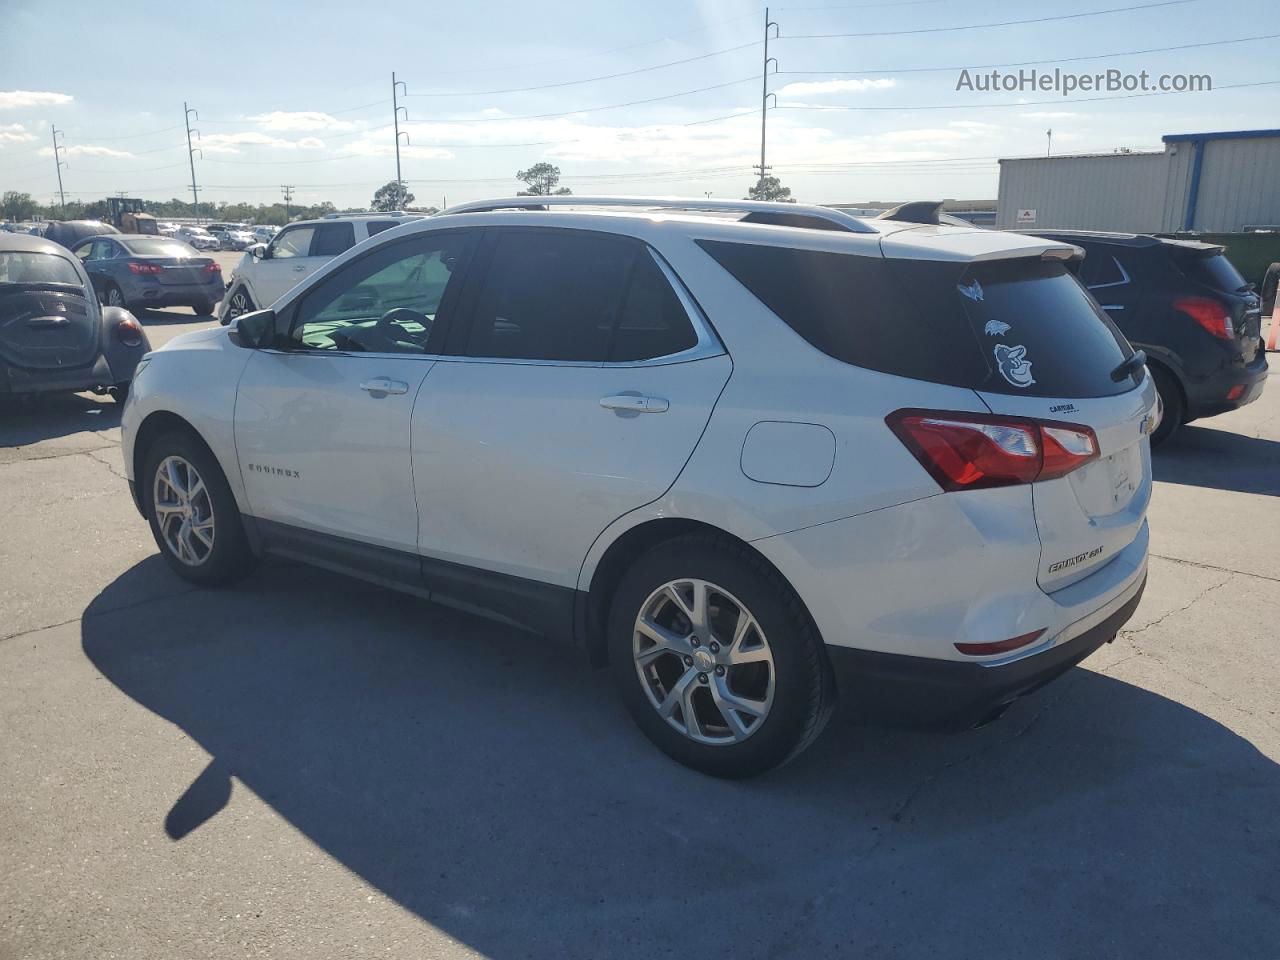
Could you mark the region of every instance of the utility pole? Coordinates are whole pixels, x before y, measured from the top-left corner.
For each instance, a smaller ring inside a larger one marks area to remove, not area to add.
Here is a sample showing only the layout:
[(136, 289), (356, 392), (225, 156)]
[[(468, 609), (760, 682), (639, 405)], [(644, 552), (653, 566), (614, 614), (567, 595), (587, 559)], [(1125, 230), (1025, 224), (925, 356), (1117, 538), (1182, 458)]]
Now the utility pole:
[(766, 141), (768, 101), (770, 96), (767, 80), (769, 66), (771, 62), (777, 70), (777, 60), (769, 56), (769, 50), (770, 28), (774, 29), (776, 34), (778, 24), (769, 20), (769, 10), (766, 6), (764, 13), (764, 40), (762, 74), (762, 93), (761, 134), (758, 191), (763, 190), (764, 180), (769, 169), (766, 163)]
[(191, 186), (193, 197), (193, 214), (197, 221), (199, 220), (198, 193), (194, 163), (194, 154), (199, 149), (192, 146), (192, 132), (196, 134), (198, 140), (200, 135), (198, 130), (193, 131), (190, 125), (190, 119), (193, 113), (198, 121), (198, 113), (195, 109), (190, 107), (184, 101), (184, 121), (186, 128), (191, 179)]
[[(407, 108), (398, 105), (398, 97), (401, 87), (407, 97), (407, 85), (402, 81), (397, 81), (394, 70), (392, 76), (393, 100), (393, 121), (395, 133), (396, 181), (398, 187), (403, 187), (400, 151), (401, 132), (399, 128), (400, 111), (404, 111), (404, 118), (407, 123), (408, 117)], [(406, 145), (409, 145), (409, 136), (407, 130), (404, 134)]]
[(61, 133), (56, 130), (56, 126), (52, 126), (53, 148), (57, 172), (60, 208), (65, 212), (65, 197), (61, 172), (62, 168), (67, 164), (62, 159), (62, 154), (66, 152), (65, 146), (61, 146), (58, 139)]
[(292, 198), (294, 187), (293, 185), (282, 185), (282, 191), (286, 207), (286, 226), (290, 220), (290, 215), (291, 211), (290, 204)]
[(1052, 130), (1050, 127), (1046, 132), (1047, 138), (1046, 157), (1049, 157), (1051, 153)]

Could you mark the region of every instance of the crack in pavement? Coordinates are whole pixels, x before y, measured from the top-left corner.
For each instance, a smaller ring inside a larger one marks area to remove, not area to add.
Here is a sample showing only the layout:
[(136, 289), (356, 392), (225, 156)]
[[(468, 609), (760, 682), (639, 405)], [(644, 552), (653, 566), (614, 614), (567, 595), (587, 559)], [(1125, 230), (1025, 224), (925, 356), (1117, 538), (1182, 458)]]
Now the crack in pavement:
[(1169, 618), (1189, 609), (1210, 593), (1228, 583), (1232, 578), (1234, 571), (1220, 571), (1228, 574), (1225, 578), (1200, 591), (1185, 604), (1169, 611), (1154, 620), (1135, 630), (1120, 630), (1116, 637), (1122, 637), (1127, 641), (1132, 642), (1132, 638), (1162, 623)]
[(123, 480), (128, 481), (128, 477), (118, 465), (95, 455), (99, 452), (110, 448), (96, 448), (98, 449), (83, 452), (89, 457), (107, 467), (112, 474)]
[(1150, 557), (1189, 566), (1274, 582), (1280, 582), (1280, 578), (1221, 566), (1182, 558), (1156, 554), (1152, 553)]
[[(118, 444), (107, 443), (102, 446), (85, 449), (79, 449), (35, 456), (21, 456), (8, 460), (0, 460), (0, 467), (23, 463), (35, 462), (87, 454), (103, 450), (120, 448)], [(26, 446), (18, 446), (9, 449), (23, 450)]]
[(79, 616), (55, 623), (30, 628), (6, 635), (0, 636), (0, 642), (18, 639), (28, 635), (90, 619), (122, 612), (156, 602), (177, 598), (202, 588), (192, 585), (166, 594), (144, 598), (101, 610), (91, 611), (87, 609)]

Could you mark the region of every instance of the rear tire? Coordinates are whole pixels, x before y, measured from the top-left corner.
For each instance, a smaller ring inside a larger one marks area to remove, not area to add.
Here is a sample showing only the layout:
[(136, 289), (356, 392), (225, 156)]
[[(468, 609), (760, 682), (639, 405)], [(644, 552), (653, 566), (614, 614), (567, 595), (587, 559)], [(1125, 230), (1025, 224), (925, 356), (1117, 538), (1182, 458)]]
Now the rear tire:
[(1186, 405), (1182, 390), (1172, 375), (1160, 367), (1152, 366), (1150, 370), (1163, 407), (1162, 421), (1150, 438), (1152, 446), (1157, 447), (1163, 444), (1176, 433), (1184, 423), (1186, 415)]
[(218, 463), (202, 442), (188, 432), (174, 431), (159, 436), (146, 451), (143, 470), (139, 481), (153, 535), (163, 557), (174, 572), (188, 581), (205, 586), (224, 585), (250, 573), (255, 563), (234, 497)]
[(108, 392), (111, 398), (117, 403), (123, 405), (127, 400), (132, 381), (125, 381), (117, 384), (110, 388)]
[[(835, 702), (835, 685), (820, 635), (797, 596), (783, 578), (760, 557), (735, 540), (712, 534), (696, 534), (661, 543), (641, 556), (623, 577), (612, 600), (607, 637), (612, 671), (621, 696), (636, 723), (651, 741), (677, 762), (716, 777), (741, 778), (757, 775), (787, 762), (808, 747), (824, 728)], [(654, 625), (660, 626), (661, 644), (651, 637)]]
[(128, 310), (132, 310), (126, 302), (122, 291), (115, 283), (111, 282), (105, 287), (103, 303), (107, 306), (117, 307)]
[(201, 303), (196, 305), (192, 308), (197, 315), (203, 317), (207, 317), (212, 315), (215, 308), (215, 304), (210, 302)]

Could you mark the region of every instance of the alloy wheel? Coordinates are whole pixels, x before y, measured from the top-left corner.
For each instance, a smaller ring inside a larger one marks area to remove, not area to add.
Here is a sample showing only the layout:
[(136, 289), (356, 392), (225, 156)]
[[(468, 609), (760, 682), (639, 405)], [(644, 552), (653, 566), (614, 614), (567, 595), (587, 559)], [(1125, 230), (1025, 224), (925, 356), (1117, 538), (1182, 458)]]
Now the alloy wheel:
[(107, 305), (115, 307), (123, 307), (125, 303), (122, 292), (118, 288), (113, 286), (108, 290), (107, 297)]
[(632, 645), (635, 667), (651, 705), (669, 725), (696, 743), (727, 745), (742, 742), (763, 726), (773, 702), (776, 675), (772, 653), (764, 632), (746, 605), (720, 586), (701, 579), (680, 579), (665, 583), (648, 596), (634, 622)]
[(228, 307), (227, 315), (231, 320), (245, 313), (250, 312), (251, 308), (247, 295), (240, 289), (231, 298)]
[(209, 558), (214, 546), (215, 524), (212, 500), (202, 478), (192, 464), (181, 456), (174, 455), (165, 458), (158, 466), (154, 480), (153, 501), (157, 521), (163, 541), (175, 557), (188, 566), (199, 566)]

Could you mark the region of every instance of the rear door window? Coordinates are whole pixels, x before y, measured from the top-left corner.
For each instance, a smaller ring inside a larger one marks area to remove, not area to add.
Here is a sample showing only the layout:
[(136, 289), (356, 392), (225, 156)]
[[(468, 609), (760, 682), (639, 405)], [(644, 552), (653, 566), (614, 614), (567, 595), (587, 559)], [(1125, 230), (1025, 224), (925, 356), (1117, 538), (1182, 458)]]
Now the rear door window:
[(803, 338), (825, 353), (850, 364), (900, 376), (994, 392), (1070, 398), (1109, 396), (1131, 389), (1134, 381), (1113, 382), (1109, 375), (1131, 351), (1126, 341), (1061, 262), (1023, 259), (975, 264), (894, 259), (712, 241), (698, 241), (704, 250)]
[(366, 227), (368, 236), (371, 237), (385, 230), (399, 225), (402, 221), (386, 220), (388, 221), (372, 221), (367, 223)]
[(316, 227), (311, 250), (311, 256), (335, 257), (350, 248), (355, 244), (353, 223), (349, 222), (324, 223)]
[(690, 319), (646, 245), (628, 238), (578, 231), (514, 230), (497, 233), (485, 278), (475, 298), (471, 324), (463, 352), (474, 357), (595, 363), (636, 361), (674, 355), (695, 346), (698, 340)]

